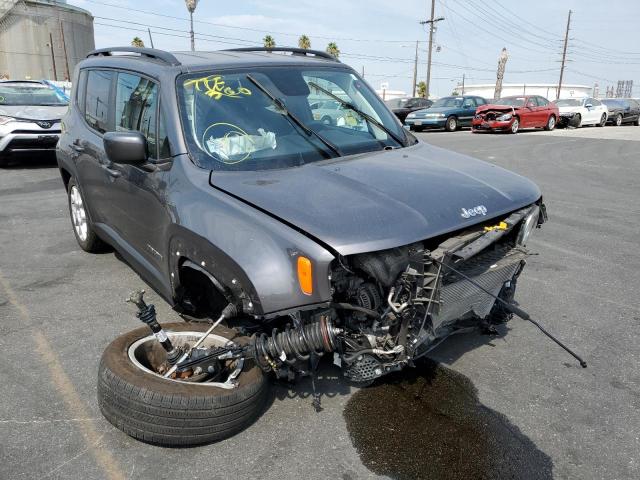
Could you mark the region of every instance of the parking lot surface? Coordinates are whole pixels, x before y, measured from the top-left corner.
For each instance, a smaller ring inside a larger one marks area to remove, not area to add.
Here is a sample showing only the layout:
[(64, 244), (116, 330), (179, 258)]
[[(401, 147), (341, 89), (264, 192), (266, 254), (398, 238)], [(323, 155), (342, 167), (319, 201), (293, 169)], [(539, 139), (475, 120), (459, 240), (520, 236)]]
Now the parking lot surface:
[[(531, 325), (515, 318), (496, 336), (468, 334), (451, 337), (430, 355), (442, 366), (427, 363), (407, 373), (405, 382), (395, 377), (360, 391), (337, 379), (337, 370), (325, 365), (320, 378), (324, 410), (316, 414), (311, 405), (308, 381), (293, 387), (276, 385), (270, 407), (252, 427), (225, 442), (191, 449), (164, 449), (137, 442), (110, 425), (99, 413), (96, 398), (96, 372), (101, 352), (115, 336), (139, 326), (131, 306), (123, 303), (130, 290), (144, 286), (142, 280), (113, 253), (90, 255), (78, 249), (71, 228), (61, 181), (54, 163), (28, 161), (0, 171), (0, 410), (0, 478), (167, 479), (259, 478), (263, 479), (462, 478), (640, 479), (640, 374), (638, 369), (640, 336), (640, 258), (638, 254), (640, 205), (640, 127), (628, 126), (503, 135), (431, 132), (418, 134), (424, 141), (478, 157), (531, 178), (543, 189), (550, 221), (534, 233), (529, 247), (535, 252), (522, 276), (516, 297), (521, 307), (586, 358), (590, 368), (584, 369)], [(147, 298), (156, 305), (160, 322), (180, 320), (152, 291)]]

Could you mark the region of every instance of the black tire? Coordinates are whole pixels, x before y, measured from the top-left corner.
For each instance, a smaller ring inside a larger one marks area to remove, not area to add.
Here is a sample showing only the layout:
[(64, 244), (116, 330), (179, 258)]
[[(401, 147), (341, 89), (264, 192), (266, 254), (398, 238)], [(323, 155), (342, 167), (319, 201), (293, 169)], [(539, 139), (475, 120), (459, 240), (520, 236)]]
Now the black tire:
[(634, 123), (636, 126), (640, 126), (640, 114)]
[(9, 165), (9, 159), (6, 157), (0, 154), (0, 168), (3, 168)]
[(334, 121), (333, 120), (330, 116), (326, 115), (322, 117), (320, 121), (325, 125), (329, 125), (330, 126), (334, 125)]
[(86, 237), (81, 236), (80, 231), (75, 222), (72, 204), (72, 195), (75, 188), (84, 205), (84, 200), (81, 191), (75, 178), (71, 177), (67, 185), (68, 205), (71, 222), (74, 234), (78, 244), (84, 251), (92, 253), (103, 252), (110, 247), (98, 237), (94, 229), (88, 212), (85, 207), (84, 212), (86, 224)]
[(556, 125), (556, 120), (555, 115), (550, 115), (546, 124), (543, 130), (550, 131), (554, 130), (554, 129)]
[(582, 126), (582, 121), (581, 116), (580, 114), (576, 114), (573, 120), (573, 126), (576, 128), (581, 128)]
[(452, 132), (458, 129), (458, 118), (452, 115), (447, 118), (445, 125), (445, 130), (449, 132)]
[(614, 121), (615, 126), (621, 126), (623, 122), (623, 118), (622, 114), (617, 114)]
[(411, 125), (410, 130), (417, 132), (421, 132), (424, 131), (424, 127), (412, 126)]
[(601, 118), (600, 116), (600, 123), (597, 125), (600, 127), (604, 127), (607, 123), (607, 114), (603, 113)]
[[(268, 397), (269, 383), (262, 371), (254, 362), (247, 360), (241, 373), (238, 377), (238, 386), (233, 389), (223, 389), (196, 383), (190, 384), (166, 380), (141, 370), (131, 362), (128, 356), (129, 345), (151, 333), (146, 326), (117, 337), (104, 351), (98, 370), (98, 404), (105, 418), (118, 429), (143, 442), (165, 446), (187, 446), (215, 442), (229, 437), (245, 429), (259, 417), (263, 410)], [(164, 325), (165, 331), (206, 331), (210, 325), (203, 323), (173, 323)], [(247, 341), (247, 337), (238, 337), (235, 331), (219, 326), (213, 332), (241, 344)]]

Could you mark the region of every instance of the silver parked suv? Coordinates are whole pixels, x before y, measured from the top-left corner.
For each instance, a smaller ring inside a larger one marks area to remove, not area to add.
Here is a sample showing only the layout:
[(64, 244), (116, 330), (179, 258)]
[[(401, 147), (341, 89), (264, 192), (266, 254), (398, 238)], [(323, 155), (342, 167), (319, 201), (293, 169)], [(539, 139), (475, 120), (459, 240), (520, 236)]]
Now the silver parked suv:
[(68, 105), (67, 99), (43, 82), (37, 81), (2, 81), (0, 85), (0, 166), (4, 166), (16, 154), (46, 151), (55, 152), (55, 147), (59, 139), (61, 128), (61, 117), (66, 112)]

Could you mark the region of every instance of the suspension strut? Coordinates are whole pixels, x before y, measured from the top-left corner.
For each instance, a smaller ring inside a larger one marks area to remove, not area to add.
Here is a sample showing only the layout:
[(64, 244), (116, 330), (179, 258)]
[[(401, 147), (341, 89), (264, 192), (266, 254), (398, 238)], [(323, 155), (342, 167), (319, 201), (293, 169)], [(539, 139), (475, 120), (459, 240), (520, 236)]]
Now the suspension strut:
[(156, 316), (155, 308), (153, 304), (147, 305), (143, 298), (145, 290), (138, 290), (132, 292), (126, 301), (135, 304), (138, 309), (136, 316), (151, 329), (154, 335), (167, 353), (167, 360), (169, 364), (174, 365), (177, 361), (182, 353), (181, 349), (174, 347), (170, 339), (157, 321)]
[(343, 331), (333, 326), (330, 319), (323, 314), (316, 320), (294, 329), (287, 325), (284, 330), (279, 331), (274, 328), (270, 337), (264, 333), (252, 337), (252, 345), (256, 361), (264, 371), (275, 370), (277, 366), (275, 361), (285, 362), (291, 365), (300, 360), (304, 361), (309, 359), (311, 354), (319, 355), (335, 351), (337, 344), (337, 335)]

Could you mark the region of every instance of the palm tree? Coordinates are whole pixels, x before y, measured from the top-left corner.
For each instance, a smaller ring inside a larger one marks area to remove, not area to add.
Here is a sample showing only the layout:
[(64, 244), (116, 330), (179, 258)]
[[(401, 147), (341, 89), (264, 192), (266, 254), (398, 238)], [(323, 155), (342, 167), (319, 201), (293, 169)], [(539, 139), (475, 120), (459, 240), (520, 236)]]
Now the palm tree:
[(306, 49), (310, 49), (311, 47), (311, 42), (308, 36), (303, 34), (299, 37), (298, 44), (299, 48)]
[(327, 45), (326, 52), (329, 54), (335, 57), (336, 58), (338, 58), (340, 54), (340, 50), (335, 42), (331, 42)]
[(136, 37), (133, 38), (131, 42), (131, 46), (140, 48), (144, 48), (145, 47), (144, 43), (142, 39), (136, 36)]
[(271, 35), (266, 35), (263, 39), (264, 47), (267, 48), (272, 48), (276, 47), (276, 43), (274, 39)]
[(421, 97), (426, 97), (427, 90), (427, 86), (426, 82), (422, 81), (420, 81), (417, 86), (418, 88), (418, 96)]

